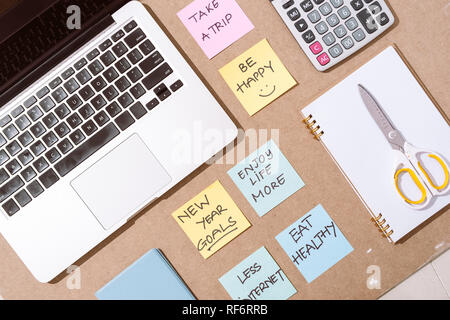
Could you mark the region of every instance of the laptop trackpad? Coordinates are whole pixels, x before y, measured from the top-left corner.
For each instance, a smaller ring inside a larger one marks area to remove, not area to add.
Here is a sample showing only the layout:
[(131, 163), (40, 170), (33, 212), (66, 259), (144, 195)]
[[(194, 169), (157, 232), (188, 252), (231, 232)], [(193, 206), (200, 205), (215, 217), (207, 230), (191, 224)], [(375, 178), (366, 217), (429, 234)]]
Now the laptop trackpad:
[(166, 171), (138, 135), (135, 134), (129, 138), (72, 181), (71, 185), (101, 224), (104, 229), (108, 229), (134, 212), (140, 207), (153, 199), (156, 193), (171, 182), (171, 178)]

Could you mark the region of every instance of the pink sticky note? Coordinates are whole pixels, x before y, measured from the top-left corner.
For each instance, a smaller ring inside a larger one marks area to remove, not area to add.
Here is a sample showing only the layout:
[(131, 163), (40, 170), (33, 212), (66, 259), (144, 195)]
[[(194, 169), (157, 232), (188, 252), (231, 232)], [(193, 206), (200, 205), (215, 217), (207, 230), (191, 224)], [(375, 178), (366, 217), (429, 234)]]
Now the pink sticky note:
[(254, 26), (236, 2), (235, 0), (195, 0), (177, 14), (180, 19), (189, 31), (210, 60), (212, 58), (253, 29)]

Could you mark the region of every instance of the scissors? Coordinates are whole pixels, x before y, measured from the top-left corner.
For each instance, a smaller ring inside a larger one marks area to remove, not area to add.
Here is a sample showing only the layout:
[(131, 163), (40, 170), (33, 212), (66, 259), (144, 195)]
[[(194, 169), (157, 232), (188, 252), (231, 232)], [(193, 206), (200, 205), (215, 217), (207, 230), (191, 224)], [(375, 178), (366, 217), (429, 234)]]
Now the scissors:
[[(396, 154), (396, 158), (394, 180), (396, 189), (406, 205), (416, 210), (424, 209), (430, 202), (433, 197), (442, 196), (449, 190), (449, 165), (443, 158), (435, 152), (417, 148), (405, 140), (401, 133), (394, 126), (381, 107), (373, 97), (362, 85), (358, 85), (361, 97), (370, 114), (375, 121)], [(437, 161), (442, 168), (445, 176), (443, 185), (436, 185), (436, 180), (431, 177), (426, 169), (420, 161), (418, 156), (422, 154)], [(399, 186), (399, 178), (405, 174), (409, 175), (421, 193), (421, 199), (410, 199), (403, 193)]]

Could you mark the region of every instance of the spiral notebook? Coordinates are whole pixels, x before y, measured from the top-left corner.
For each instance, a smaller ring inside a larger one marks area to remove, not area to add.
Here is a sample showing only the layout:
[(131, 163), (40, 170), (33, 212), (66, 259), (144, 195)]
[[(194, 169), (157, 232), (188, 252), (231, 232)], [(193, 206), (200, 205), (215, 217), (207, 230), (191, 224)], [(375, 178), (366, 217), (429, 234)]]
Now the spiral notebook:
[[(384, 135), (368, 111), (361, 97), (358, 86), (362, 85), (371, 92), (397, 129), (402, 133), (406, 140), (415, 146), (436, 151), (449, 163), (450, 155), (450, 132), (449, 125), (398, 53), (394, 47), (389, 47), (333, 88), (302, 110), (304, 122), (315, 138), (323, 144), (370, 213), (375, 224), (391, 242), (396, 242), (425, 221), (450, 204), (450, 196), (448, 192), (435, 198), (429, 206), (421, 210), (414, 210), (400, 197), (395, 185), (394, 152)], [(435, 164), (430, 162), (433, 173), (446, 175)]]

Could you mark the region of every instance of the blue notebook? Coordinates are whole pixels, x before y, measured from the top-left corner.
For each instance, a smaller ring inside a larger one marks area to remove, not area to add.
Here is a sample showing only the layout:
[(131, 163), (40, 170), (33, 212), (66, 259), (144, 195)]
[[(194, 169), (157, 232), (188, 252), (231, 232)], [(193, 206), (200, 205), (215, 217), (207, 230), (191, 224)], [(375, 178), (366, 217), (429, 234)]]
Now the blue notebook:
[(96, 297), (101, 300), (195, 300), (195, 298), (171, 265), (161, 252), (157, 249), (152, 249), (147, 253), (122, 272), (96, 293)]

